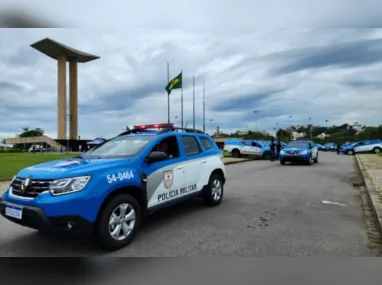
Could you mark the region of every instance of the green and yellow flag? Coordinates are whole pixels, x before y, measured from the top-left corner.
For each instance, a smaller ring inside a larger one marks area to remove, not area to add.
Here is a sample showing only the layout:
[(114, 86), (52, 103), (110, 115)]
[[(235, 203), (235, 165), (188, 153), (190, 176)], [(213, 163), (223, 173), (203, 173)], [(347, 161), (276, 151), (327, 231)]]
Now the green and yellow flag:
[(166, 89), (167, 92), (169, 96), (170, 94), (173, 89), (178, 89), (182, 88), (182, 71), (179, 75), (169, 82), (165, 89)]

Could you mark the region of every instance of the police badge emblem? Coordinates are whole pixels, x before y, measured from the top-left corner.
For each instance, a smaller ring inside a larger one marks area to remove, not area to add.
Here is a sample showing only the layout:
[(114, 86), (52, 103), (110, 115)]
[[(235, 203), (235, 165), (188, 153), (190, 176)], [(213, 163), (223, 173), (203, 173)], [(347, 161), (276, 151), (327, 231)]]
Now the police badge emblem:
[(164, 187), (166, 188), (170, 188), (173, 184), (173, 171), (171, 170), (167, 171), (164, 171), (163, 174)]

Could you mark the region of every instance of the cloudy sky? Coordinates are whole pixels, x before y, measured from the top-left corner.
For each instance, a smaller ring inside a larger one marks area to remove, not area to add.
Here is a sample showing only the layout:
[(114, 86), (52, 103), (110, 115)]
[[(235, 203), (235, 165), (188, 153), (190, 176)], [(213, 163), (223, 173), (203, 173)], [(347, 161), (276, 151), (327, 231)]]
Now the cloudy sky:
[[(202, 81), (206, 80), (206, 107), (207, 131), (218, 126), (225, 132), (249, 129), (271, 130), (276, 127), (284, 127), (293, 124), (307, 124), (310, 116), (315, 125), (325, 125), (325, 119), (331, 124), (351, 123), (355, 120), (367, 125), (382, 125), (382, 30), (374, 29), (322, 28), (246, 28), (245, 19), (219, 29), (215, 22), (199, 21), (192, 28), (192, 18), (183, 19), (176, 15), (177, 25), (170, 25), (158, 4), (145, 14), (145, 21), (140, 17), (130, 18), (130, 25), (120, 25), (114, 20), (113, 27), (99, 27), (76, 29), (0, 29), (0, 138), (13, 137), (22, 127), (43, 128), (49, 136), (57, 137), (57, 63), (29, 46), (33, 43), (47, 37), (86, 52), (98, 55), (100, 59), (79, 65), (79, 133), (81, 137), (91, 139), (97, 136), (111, 137), (127, 125), (167, 122), (167, 99), (165, 91), (167, 76), (166, 63), (170, 62), (170, 77), (174, 77), (183, 69), (184, 95), (184, 120), (192, 127), (192, 75), (196, 77), (196, 128), (202, 128)], [(170, 97), (171, 107), (171, 118), (176, 124), (180, 124), (180, 90), (174, 90)], [(89, 16), (95, 27), (96, 19), (107, 7), (101, 7)], [(80, 20), (73, 25), (85, 26)]]

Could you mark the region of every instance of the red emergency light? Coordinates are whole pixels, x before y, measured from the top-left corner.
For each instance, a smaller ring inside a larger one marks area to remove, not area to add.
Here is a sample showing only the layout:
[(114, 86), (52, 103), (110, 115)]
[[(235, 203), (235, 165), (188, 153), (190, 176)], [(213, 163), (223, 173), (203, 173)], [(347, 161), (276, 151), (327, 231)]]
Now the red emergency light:
[(161, 123), (159, 124), (154, 124), (138, 125), (134, 125), (134, 128), (137, 129), (155, 129), (164, 128), (173, 127), (173, 125), (171, 122), (170, 124), (166, 123)]

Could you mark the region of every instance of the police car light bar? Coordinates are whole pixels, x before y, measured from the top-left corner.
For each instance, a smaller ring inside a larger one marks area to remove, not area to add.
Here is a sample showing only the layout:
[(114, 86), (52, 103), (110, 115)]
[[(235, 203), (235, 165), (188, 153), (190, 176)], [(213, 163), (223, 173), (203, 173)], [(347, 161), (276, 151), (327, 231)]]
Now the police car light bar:
[(166, 123), (161, 123), (159, 124), (155, 124), (139, 125), (134, 125), (134, 128), (137, 129), (156, 129), (169, 127), (173, 127), (173, 125), (171, 122), (170, 124)]

